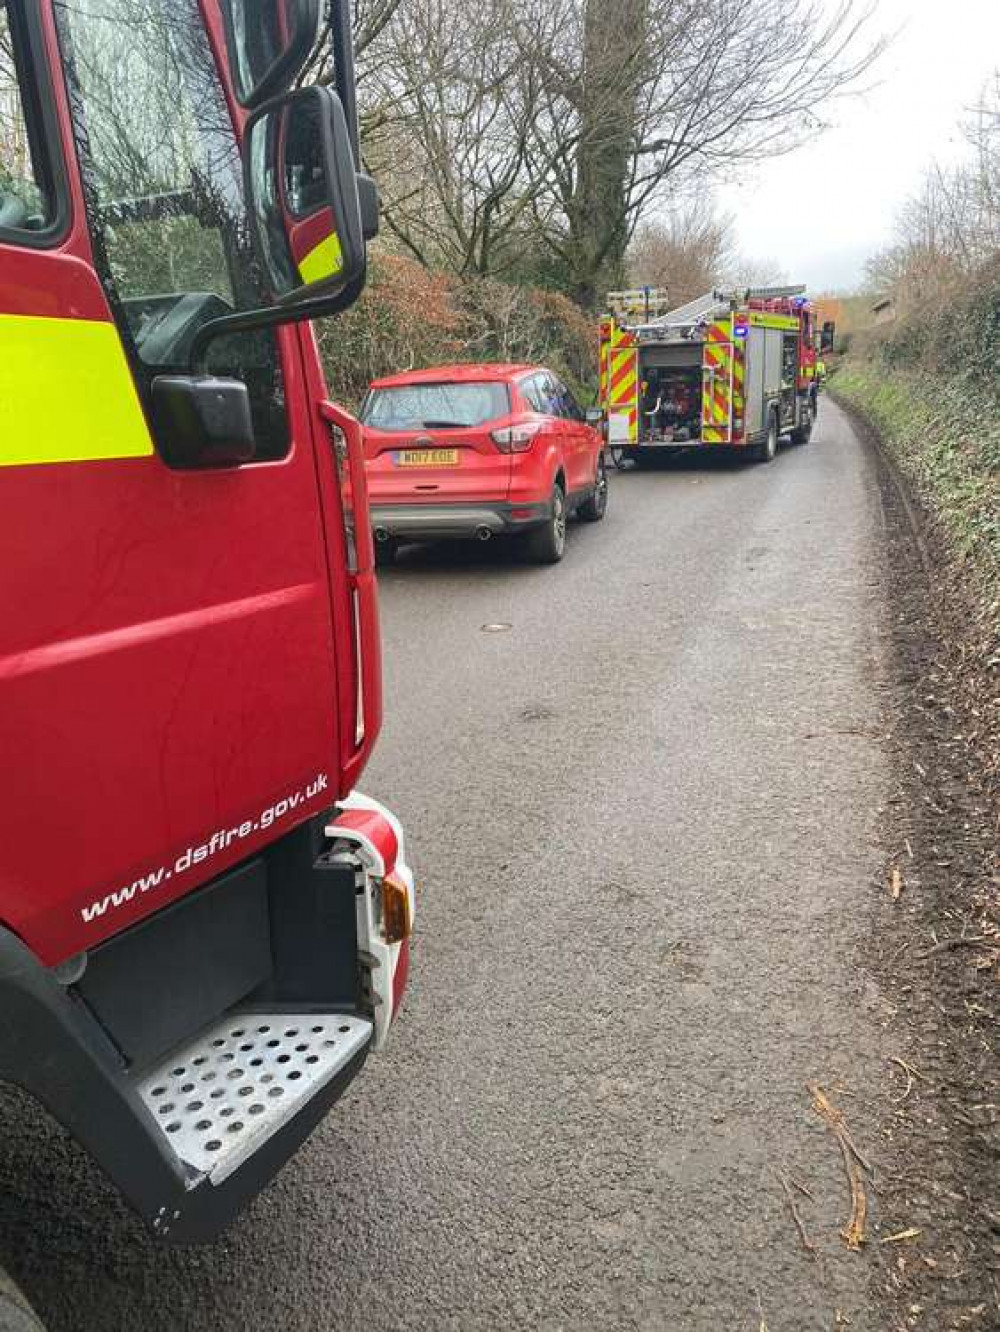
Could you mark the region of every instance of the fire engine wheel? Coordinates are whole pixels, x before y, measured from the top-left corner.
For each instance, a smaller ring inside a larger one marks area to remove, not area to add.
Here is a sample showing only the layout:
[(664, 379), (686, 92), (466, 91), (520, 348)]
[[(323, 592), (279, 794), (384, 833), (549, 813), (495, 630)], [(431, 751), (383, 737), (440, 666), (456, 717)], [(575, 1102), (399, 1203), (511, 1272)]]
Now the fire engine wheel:
[(31, 1308), (26, 1299), (8, 1276), (0, 1269), (0, 1332), (45, 1332), (43, 1325)]
[(613, 446), (611, 449), (611, 458), (614, 465), (618, 470), (626, 470), (626, 466), (628, 459), (626, 451), (622, 446)]
[(804, 413), (801, 426), (791, 432), (790, 438), (793, 445), (803, 445), (809, 442), (812, 433), (814, 422), (814, 415), (811, 408), (807, 408)]
[(545, 522), (524, 535), (524, 552), (531, 561), (540, 564), (554, 564), (562, 559), (565, 551), (567, 519), (566, 497), (562, 486), (558, 481), (553, 490), (550, 505), (550, 515)]
[(579, 507), (578, 514), (583, 521), (592, 522), (601, 521), (606, 515), (608, 499), (608, 479), (605, 461), (603, 455), (598, 457), (594, 489), (590, 497)]
[(771, 463), (777, 455), (779, 434), (777, 415), (771, 411), (767, 435), (764, 441), (756, 446), (753, 457), (755, 462), (762, 463)]

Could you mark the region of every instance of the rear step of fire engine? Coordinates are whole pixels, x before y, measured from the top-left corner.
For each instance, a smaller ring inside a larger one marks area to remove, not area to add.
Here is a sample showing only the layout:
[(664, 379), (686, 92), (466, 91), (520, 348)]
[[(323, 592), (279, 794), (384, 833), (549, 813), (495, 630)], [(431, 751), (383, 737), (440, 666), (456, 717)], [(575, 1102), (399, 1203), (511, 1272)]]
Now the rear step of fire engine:
[(277, 1013), (232, 1011), (193, 1041), (175, 1049), (169, 1058), (136, 1085), (140, 1095), (177, 1157), (216, 1186), (226, 1179), (288, 1121), (371, 1040), (374, 1025), (365, 1019), (341, 1013)]

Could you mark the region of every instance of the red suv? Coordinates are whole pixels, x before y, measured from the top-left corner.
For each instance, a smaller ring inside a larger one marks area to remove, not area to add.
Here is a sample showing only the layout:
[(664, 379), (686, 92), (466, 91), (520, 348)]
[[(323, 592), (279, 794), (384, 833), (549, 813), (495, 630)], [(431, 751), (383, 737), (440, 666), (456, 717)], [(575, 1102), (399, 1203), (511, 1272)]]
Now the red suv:
[(547, 369), (532, 365), (474, 364), (405, 372), (372, 383), (361, 412), (372, 521), (381, 560), (391, 560), (400, 541), (461, 537), (488, 540), (498, 534), (519, 534), (531, 559), (551, 564), (563, 558), (567, 520), (572, 514), (592, 523), (605, 517), (608, 486), (601, 435), (561, 381)]

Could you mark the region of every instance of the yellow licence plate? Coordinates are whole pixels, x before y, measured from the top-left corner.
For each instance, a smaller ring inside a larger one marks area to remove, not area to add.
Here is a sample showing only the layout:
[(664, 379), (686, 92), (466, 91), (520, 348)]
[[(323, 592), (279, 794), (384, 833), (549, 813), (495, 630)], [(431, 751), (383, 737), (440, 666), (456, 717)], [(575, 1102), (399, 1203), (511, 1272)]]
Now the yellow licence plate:
[(409, 449), (399, 451), (397, 455), (397, 465), (405, 467), (444, 467), (457, 466), (459, 462), (459, 449)]

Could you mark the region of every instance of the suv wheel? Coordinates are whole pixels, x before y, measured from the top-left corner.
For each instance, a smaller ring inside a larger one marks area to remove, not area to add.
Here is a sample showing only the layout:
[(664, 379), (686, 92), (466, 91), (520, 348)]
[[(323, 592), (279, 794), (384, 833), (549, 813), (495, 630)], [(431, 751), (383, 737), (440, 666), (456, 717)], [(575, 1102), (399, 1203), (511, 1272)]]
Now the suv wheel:
[(554, 487), (550, 502), (550, 514), (546, 521), (526, 534), (525, 539), (525, 552), (532, 561), (545, 564), (553, 564), (562, 560), (565, 549), (567, 517), (566, 500), (562, 486), (558, 481)]
[(580, 505), (579, 515), (582, 520), (589, 522), (598, 522), (604, 518), (607, 510), (608, 496), (608, 476), (603, 451), (598, 457), (595, 481), (593, 491), (586, 501)]
[(391, 537), (381, 540), (376, 540), (374, 544), (375, 562), (376, 568), (388, 568), (394, 565), (398, 553), (399, 543), (397, 539)]

